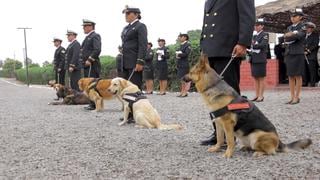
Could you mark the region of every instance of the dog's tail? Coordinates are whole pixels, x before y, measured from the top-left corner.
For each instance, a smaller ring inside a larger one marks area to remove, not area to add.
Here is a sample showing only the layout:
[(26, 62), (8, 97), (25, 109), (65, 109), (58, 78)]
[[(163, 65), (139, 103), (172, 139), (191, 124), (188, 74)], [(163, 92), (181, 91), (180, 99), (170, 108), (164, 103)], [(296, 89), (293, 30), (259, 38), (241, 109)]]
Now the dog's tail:
[(173, 130), (171, 129), (178, 130), (182, 130), (183, 128), (181, 125), (177, 124), (160, 124), (160, 127), (159, 125), (158, 129), (163, 130)]
[(285, 144), (280, 141), (280, 143), (278, 149), (279, 152), (287, 152), (289, 150), (297, 150), (304, 149), (308, 147), (312, 144), (312, 140), (310, 139), (302, 139), (300, 140), (299, 140), (292, 142), (288, 144)]

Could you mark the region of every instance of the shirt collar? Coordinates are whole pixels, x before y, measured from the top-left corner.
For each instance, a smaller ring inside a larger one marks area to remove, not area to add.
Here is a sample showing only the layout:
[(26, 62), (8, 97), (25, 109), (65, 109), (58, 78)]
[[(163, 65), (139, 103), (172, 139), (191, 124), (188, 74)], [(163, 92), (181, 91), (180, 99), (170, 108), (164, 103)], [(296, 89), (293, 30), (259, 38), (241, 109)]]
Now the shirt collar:
[(89, 32), (86, 36), (88, 36), (96, 30), (93, 30)]
[(180, 44), (183, 45), (189, 41), (185, 41)]
[(131, 25), (140, 20), (138, 19), (136, 19), (132, 22), (128, 24)]

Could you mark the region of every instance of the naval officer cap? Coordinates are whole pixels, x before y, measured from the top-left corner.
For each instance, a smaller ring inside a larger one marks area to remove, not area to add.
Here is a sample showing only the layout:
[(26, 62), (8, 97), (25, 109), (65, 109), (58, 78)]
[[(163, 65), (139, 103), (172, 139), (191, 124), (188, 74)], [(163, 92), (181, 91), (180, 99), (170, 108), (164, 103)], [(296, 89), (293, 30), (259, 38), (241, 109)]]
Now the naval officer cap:
[(158, 42), (165, 42), (165, 39), (161, 38), (158, 38)]
[(58, 37), (54, 37), (53, 40), (53, 42), (58, 42), (56, 41), (62, 42), (62, 39)]
[(262, 18), (258, 18), (255, 23), (255, 25), (264, 25), (265, 24), (265, 20)]
[(94, 26), (96, 23), (93, 21), (87, 19), (83, 19), (83, 23), (82, 26)]
[(316, 28), (316, 25), (315, 24), (311, 22), (306, 22), (308, 23), (305, 23), (306, 28)]
[(67, 30), (67, 34), (65, 35), (73, 35), (77, 36), (77, 33), (76, 32), (71, 30)]
[(296, 8), (295, 10), (291, 15), (292, 17), (297, 16), (303, 16), (306, 14), (304, 14), (302, 9), (300, 8)]
[(131, 12), (140, 14), (141, 12), (139, 8), (126, 5), (124, 11), (123, 9), (122, 13), (130, 13)]
[(186, 33), (181, 33), (180, 32), (179, 37), (186, 37), (187, 40), (189, 40), (189, 35)]

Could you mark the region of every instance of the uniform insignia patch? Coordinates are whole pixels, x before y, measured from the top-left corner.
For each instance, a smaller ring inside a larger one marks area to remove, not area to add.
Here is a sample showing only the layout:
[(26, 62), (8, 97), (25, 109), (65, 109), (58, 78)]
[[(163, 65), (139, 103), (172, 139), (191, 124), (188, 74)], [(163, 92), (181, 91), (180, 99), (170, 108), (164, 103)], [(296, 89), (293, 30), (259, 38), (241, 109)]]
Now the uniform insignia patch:
[(132, 30), (135, 30), (135, 27), (133, 27)]
[(63, 50), (62, 49), (61, 53), (65, 53), (67, 51)]
[(266, 35), (265, 34), (264, 39), (268, 39), (268, 35)]

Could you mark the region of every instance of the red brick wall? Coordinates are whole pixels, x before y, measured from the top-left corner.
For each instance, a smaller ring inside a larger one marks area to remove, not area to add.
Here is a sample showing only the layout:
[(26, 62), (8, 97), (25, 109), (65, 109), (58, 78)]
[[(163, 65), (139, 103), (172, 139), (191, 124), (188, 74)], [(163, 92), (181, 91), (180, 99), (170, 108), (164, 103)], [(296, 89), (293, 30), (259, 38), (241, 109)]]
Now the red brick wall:
[[(265, 80), (266, 86), (267, 89), (271, 89), (275, 87), (279, 84), (279, 75), (278, 60), (274, 59), (269, 59), (267, 62), (267, 75)], [(251, 75), (251, 67), (249, 62), (247, 61), (243, 61), (241, 64), (241, 73), (240, 86), (241, 90), (250, 90), (254, 89), (254, 80), (252, 76)]]

